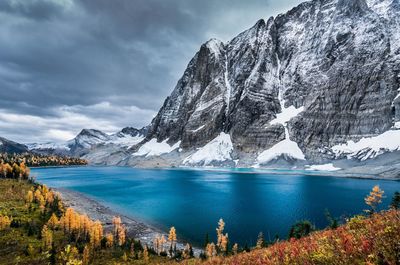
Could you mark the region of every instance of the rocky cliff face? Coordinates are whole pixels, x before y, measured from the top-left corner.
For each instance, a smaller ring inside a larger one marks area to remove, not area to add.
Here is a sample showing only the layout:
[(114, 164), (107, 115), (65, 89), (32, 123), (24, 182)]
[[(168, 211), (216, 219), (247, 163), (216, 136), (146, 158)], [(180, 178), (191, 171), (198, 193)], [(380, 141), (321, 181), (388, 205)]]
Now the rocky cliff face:
[[(398, 90), (400, 86), (400, 0), (313, 0), (299, 5), (288, 12), (266, 21), (261, 20), (226, 44), (214, 39), (204, 44), (189, 64), (183, 76), (151, 124), (146, 140), (136, 147), (135, 151), (148, 141), (155, 139), (159, 142), (165, 141), (172, 146), (180, 142), (180, 152), (191, 152), (208, 144), (219, 137), (221, 133), (229, 135), (233, 146), (230, 159), (244, 159), (249, 156), (254, 158), (272, 149), (276, 156), (300, 158), (299, 148), (307, 160), (318, 161), (336, 157), (331, 147), (351, 141), (358, 141), (362, 138), (376, 136), (394, 128), (396, 122), (400, 120), (400, 98)], [(277, 149), (289, 146), (295, 148), (294, 152)]]

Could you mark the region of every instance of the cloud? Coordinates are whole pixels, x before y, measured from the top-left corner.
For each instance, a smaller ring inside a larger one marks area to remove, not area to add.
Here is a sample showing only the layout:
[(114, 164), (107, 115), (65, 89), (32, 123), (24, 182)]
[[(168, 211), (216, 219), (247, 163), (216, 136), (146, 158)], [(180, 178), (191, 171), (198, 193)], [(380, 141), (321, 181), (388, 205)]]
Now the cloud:
[[(165, 97), (169, 95), (190, 60), (202, 43), (213, 37), (226, 41), (253, 25), (259, 18), (265, 18), (283, 11), (301, 0), (252, 0), (248, 1), (236, 0), (112, 0), (1, 0), (0, 6), (0, 101), (3, 119), (5, 114), (16, 115), (20, 118), (32, 117), (32, 121), (40, 120), (39, 125), (33, 121), (30, 126), (31, 131), (37, 131), (35, 135), (18, 130), (20, 123), (9, 121), (0, 128), (0, 136), (30, 141), (55, 139), (58, 134), (63, 139), (70, 133), (78, 131), (78, 126), (100, 128), (106, 123), (106, 129), (128, 126), (143, 126), (149, 123), (153, 114), (160, 108)], [(65, 122), (64, 129), (60, 122), (51, 122), (61, 117), (63, 112), (75, 119), (82, 117), (86, 122), (72, 126), (68, 119), (61, 119)], [(30, 129), (28, 122), (25, 128)], [(49, 134), (45, 133), (50, 130), (54, 130)]]
[[(52, 116), (43, 116), (28, 114), (13, 113), (4, 109), (0, 109), (0, 133), (8, 135), (10, 139), (23, 143), (52, 141), (57, 142), (61, 142), (69, 140), (76, 136), (83, 128), (99, 129), (107, 133), (112, 133), (118, 131), (131, 121), (135, 117), (151, 120), (155, 116), (155, 111), (141, 109), (135, 106), (117, 106), (113, 105), (108, 102), (103, 102), (98, 104), (86, 106), (79, 105), (69, 106), (62, 106), (51, 110)], [(140, 127), (140, 124), (132, 124), (132, 126)]]

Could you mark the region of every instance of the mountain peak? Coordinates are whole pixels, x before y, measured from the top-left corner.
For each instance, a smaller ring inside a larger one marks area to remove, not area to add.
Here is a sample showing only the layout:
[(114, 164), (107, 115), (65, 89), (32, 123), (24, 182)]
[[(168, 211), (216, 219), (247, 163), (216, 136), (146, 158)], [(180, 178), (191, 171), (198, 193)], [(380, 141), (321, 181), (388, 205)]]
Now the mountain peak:
[(260, 28), (258, 27), (263, 27), (267, 24), (266, 23), (264, 19), (259, 19), (253, 27)]
[(103, 132), (99, 130), (95, 129), (82, 129), (82, 131), (77, 135), (80, 136), (78, 135), (93, 136), (97, 136), (99, 135), (103, 136), (107, 135)]
[(203, 45), (206, 47), (207, 47), (209, 51), (213, 54), (217, 55), (221, 54), (224, 49), (224, 43), (222, 41), (215, 38), (212, 38)]

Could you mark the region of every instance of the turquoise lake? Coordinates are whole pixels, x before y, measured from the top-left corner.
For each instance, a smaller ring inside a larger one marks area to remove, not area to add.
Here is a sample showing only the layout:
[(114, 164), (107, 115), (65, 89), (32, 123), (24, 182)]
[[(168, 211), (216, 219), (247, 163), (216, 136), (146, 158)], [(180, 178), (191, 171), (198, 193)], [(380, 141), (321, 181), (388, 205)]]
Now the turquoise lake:
[(374, 185), (379, 185), (386, 193), (381, 208), (386, 208), (390, 203), (393, 193), (400, 190), (400, 182), (392, 181), (345, 178), (318, 176), (308, 176), (301, 173), (276, 171), (280, 174), (254, 172), (250, 170), (192, 170), (188, 169), (150, 170), (121, 167), (71, 167), (67, 168), (36, 168), (31, 171), (38, 181), (51, 187), (68, 189), (79, 192), (102, 203), (123, 214), (143, 221), (166, 231), (172, 226), (176, 226), (179, 237), (199, 246), (204, 242), (205, 234), (209, 233), (212, 240), (215, 236), (215, 230), (219, 217), (226, 221), (226, 228), (231, 242), (254, 245), (259, 232), (262, 231), (267, 239), (278, 235), (282, 238), (286, 238), (291, 225), (297, 221), (307, 219), (320, 228), (325, 227), (327, 223), (324, 213), (327, 208), (336, 218), (342, 218), (363, 212), (366, 207), (364, 199)]

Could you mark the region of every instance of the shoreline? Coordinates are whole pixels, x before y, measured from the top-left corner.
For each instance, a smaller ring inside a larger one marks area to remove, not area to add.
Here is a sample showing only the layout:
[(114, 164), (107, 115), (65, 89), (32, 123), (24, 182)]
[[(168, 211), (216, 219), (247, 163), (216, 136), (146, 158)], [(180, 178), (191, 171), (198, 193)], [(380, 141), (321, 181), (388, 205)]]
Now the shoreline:
[[(146, 245), (149, 247), (153, 247), (153, 239), (157, 236), (163, 235), (167, 239), (169, 234), (143, 222), (137, 220), (133, 218), (117, 212), (106, 206), (94, 199), (90, 198), (82, 193), (62, 188), (54, 188), (50, 187), (51, 189), (60, 194), (62, 200), (65, 206), (73, 208), (77, 212), (81, 214), (85, 214), (92, 220), (98, 220), (102, 223), (105, 233), (111, 232), (113, 228), (112, 219), (115, 215), (121, 217), (122, 222), (127, 230), (127, 236), (141, 241), (142, 245)], [(187, 242), (181, 242), (178, 237), (178, 241), (176, 244), (176, 249), (184, 249)], [(194, 254), (198, 257), (202, 250), (199, 248), (192, 246)], [(166, 243), (164, 248), (169, 249), (169, 243)]]
[(246, 167), (239, 167), (235, 168), (225, 167), (213, 167), (209, 166), (205, 167), (189, 167), (185, 166), (173, 167), (159, 167), (125, 166), (105, 165), (93, 164), (89, 164), (86, 166), (97, 167), (122, 167), (135, 169), (150, 170), (180, 170), (197, 171), (197, 170), (213, 172), (231, 172), (237, 174), (260, 174), (283, 175), (300, 175), (309, 176), (326, 177), (343, 178), (358, 179), (373, 180), (396, 181), (400, 181), (400, 176), (394, 177), (385, 177), (378, 174), (369, 173), (353, 172), (348, 169), (342, 169), (335, 171), (311, 170), (301, 169), (279, 168), (270, 168), (262, 167), (258, 168)]

